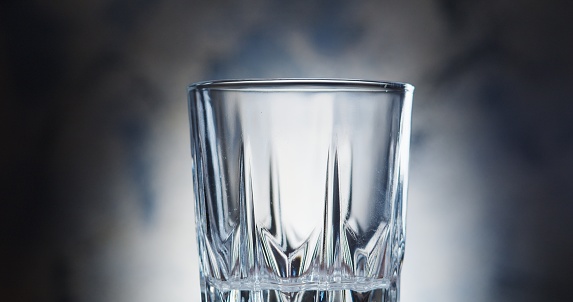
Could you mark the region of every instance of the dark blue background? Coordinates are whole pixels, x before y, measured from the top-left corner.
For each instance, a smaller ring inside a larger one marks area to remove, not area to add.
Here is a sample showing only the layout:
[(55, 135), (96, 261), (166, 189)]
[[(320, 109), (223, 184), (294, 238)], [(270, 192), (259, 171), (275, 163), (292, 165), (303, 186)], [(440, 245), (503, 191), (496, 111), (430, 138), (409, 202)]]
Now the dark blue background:
[(194, 242), (185, 86), (193, 81), (226, 78), (295, 77), (361, 78), (410, 82), (416, 86), (412, 143), (409, 231), (403, 294), (403, 301), (570, 301), (573, 264), (573, 80), (573, 46), (572, 5), (565, 1), (450, 1), (252, 1), (109, 0), (96, 2), (3, 1), (0, 8), (0, 301), (174, 301), (197, 300), (197, 269)]

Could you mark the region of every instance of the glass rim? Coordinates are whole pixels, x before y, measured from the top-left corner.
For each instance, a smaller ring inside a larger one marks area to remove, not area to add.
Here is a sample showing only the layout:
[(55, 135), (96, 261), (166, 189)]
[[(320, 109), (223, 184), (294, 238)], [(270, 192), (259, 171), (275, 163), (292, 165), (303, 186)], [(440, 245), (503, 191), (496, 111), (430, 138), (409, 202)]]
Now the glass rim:
[(188, 91), (197, 90), (220, 90), (243, 91), (264, 91), (268, 92), (273, 91), (350, 91), (405, 92), (413, 92), (415, 87), (411, 84), (400, 82), (353, 79), (319, 78), (272, 78), (270, 79), (232, 79), (220, 80), (202, 81), (193, 83), (188, 86)]

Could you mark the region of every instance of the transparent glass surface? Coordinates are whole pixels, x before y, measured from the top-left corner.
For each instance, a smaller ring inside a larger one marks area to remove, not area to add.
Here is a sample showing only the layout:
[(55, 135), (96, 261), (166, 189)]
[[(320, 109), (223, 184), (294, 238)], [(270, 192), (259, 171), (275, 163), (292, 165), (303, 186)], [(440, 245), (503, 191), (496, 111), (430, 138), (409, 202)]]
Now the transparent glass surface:
[(405, 213), (411, 109), (413, 86), (407, 84), (348, 80), (248, 80), (197, 83), (189, 87), (189, 102), (197, 232), (200, 258), (202, 298), (204, 302), (227, 301), (398, 301), (400, 273), (405, 241)]

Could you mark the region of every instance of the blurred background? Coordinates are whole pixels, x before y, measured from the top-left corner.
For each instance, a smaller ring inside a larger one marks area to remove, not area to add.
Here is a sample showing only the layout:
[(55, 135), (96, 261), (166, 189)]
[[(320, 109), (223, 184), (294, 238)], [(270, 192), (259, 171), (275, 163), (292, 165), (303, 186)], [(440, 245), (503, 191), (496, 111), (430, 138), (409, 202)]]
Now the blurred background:
[(573, 136), (573, 26), (571, 21), (572, 1), (419, 0), (389, 1), (206, 1), (156, 0), (50, 1), (1, 1), (0, 12), (0, 301), (106, 302), (199, 301), (198, 267), (195, 241), (186, 88), (193, 81), (228, 78), (306, 77), (356, 78), (410, 82), (415, 86), (407, 249), (402, 281), (402, 302), (437, 301), (573, 301)]

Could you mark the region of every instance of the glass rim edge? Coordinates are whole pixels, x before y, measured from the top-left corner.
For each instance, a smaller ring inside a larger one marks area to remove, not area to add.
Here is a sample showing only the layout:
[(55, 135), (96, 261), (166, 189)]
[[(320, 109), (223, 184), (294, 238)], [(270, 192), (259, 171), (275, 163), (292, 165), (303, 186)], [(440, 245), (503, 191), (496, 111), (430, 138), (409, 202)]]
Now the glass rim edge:
[(371, 89), (383, 91), (393, 90), (396, 91), (413, 92), (415, 87), (409, 83), (388, 81), (383, 81), (356, 79), (332, 78), (252, 78), (248, 79), (227, 79), (200, 81), (188, 85), (188, 91), (205, 89), (212, 90), (233, 90), (266, 89), (272, 90), (275, 87), (291, 88), (296, 91), (295, 87), (306, 87), (317, 86), (325, 88), (330, 87), (334, 90), (343, 87), (359, 89), (361, 86), (365, 90)]

